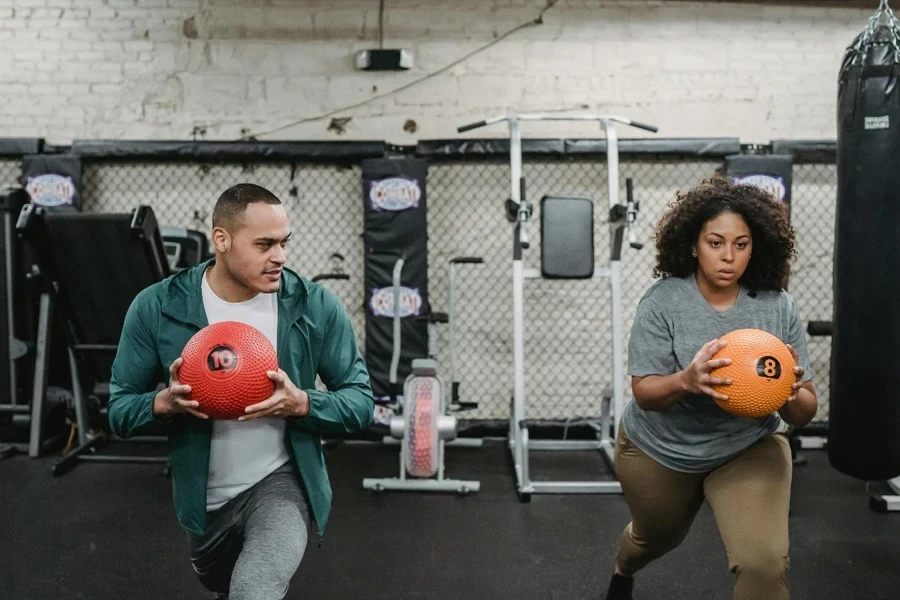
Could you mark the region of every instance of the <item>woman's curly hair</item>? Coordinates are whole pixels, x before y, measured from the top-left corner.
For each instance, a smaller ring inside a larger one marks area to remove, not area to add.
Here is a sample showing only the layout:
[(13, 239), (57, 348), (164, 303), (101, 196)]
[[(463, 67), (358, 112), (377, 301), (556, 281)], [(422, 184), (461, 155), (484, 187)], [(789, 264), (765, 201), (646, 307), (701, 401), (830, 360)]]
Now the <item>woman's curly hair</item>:
[(697, 267), (697, 259), (693, 257), (691, 251), (699, 236), (704, 224), (724, 212), (732, 212), (742, 217), (749, 227), (752, 238), (752, 254), (745, 272), (740, 280), (743, 285), (754, 290), (778, 290), (786, 287), (790, 272), (790, 262), (796, 254), (794, 246), (794, 231), (788, 222), (786, 205), (776, 200), (766, 191), (754, 185), (732, 183), (724, 177), (715, 177), (684, 193), (678, 192), (677, 197), (659, 223), (656, 232), (657, 262), (653, 273), (655, 277), (685, 277), (694, 273)]

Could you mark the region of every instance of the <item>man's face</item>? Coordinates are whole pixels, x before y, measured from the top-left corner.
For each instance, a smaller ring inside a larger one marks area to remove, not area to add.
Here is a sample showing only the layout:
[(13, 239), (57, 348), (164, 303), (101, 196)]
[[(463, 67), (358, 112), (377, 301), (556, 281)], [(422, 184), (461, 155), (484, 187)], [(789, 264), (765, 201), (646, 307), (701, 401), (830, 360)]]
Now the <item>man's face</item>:
[(214, 240), (222, 240), (216, 244), (220, 260), (224, 263), (228, 272), (235, 281), (250, 291), (261, 293), (272, 293), (278, 290), (286, 257), (286, 245), (291, 233), (286, 212), (283, 205), (258, 202), (249, 204), (230, 232), (216, 227), (213, 232)]

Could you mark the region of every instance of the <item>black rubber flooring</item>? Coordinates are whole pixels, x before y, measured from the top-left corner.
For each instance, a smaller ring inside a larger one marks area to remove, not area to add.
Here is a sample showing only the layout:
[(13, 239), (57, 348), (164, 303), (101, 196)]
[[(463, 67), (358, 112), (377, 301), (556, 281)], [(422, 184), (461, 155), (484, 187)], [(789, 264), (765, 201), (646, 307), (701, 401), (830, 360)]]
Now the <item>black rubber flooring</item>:
[[(629, 518), (622, 496), (574, 495), (534, 495), (530, 503), (519, 503), (506, 445), (489, 440), (483, 448), (448, 448), (447, 475), (481, 480), (481, 492), (468, 496), (389, 492), (378, 494), (362, 490), (363, 477), (397, 476), (397, 446), (345, 444), (327, 451), (335, 497), (333, 517), (321, 548), (312, 543), (287, 595), (288, 599), (413, 599), (418, 600), (481, 599), (552, 600), (602, 598), (611, 570), (618, 536)], [(55, 457), (32, 460), (20, 455), (0, 462), (0, 598), (8, 600), (86, 599), (174, 600), (210, 598), (196, 580), (187, 558), (186, 537), (175, 521), (169, 483), (160, 465), (83, 462), (66, 475), (54, 479), (49, 471)], [(892, 600), (900, 599), (900, 513), (880, 514), (869, 510), (866, 485), (832, 470), (823, 451), (810, 451), (808, 464), (795, 469), (791, 524), (791, 586), (793, 599)], [(640, 573), (635, 585), (636, 600), (730, 599), (730, 578), (723, 548), (710, 511), (705, 506), (684, 544)], [(534, 479), (582, 478), (604, 474), (603, 464), (595, 454), (538, 454), (532, 462)]]

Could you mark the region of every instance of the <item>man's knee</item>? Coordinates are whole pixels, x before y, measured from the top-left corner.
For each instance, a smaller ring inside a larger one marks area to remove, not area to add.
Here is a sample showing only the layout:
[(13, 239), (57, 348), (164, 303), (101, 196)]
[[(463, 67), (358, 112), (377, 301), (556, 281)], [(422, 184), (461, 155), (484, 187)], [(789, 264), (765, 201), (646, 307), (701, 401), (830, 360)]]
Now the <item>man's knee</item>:
[(289, 535), (258, 535), (265, 532), (256, 532), (253, 539), (248, 539), (231, 581), (229, 600), (280, 600), (285, 595), (291, 579), (299, 567), (305, 553), (307, 542), (305, 531), (296, 531)]
[(192, 552), (191, 563), (193, 569), (201, 584), (209, 591), (219, 593), (227, 593), (234, 568), (242, 549), (242, 542), (238, 536), (228, 536), (214, 548), (208, 549), (206, 553)]
[(229, 600), (282, 600), (285, 596), (287, 592), (289, 581), (286, 582), (270, 579), (269, 580), (257, 581), (252, 583), (248, 582), (233, 582), (232, 586), (229, 593), (226, 598)]
[(229, 600), (281, 600), (286, 594), (291, 580), (302, 561), (303, 551), (292, 545), (278, 550), (278, 558), (267, 561), (253, 560), (248, 563), (240, 564), (231, 581)]
[(200, 572), (195, 567), (194, 571), (203, 587), (209, 591), (226, 598), (230, 585), (230, 575), (225, 575), (220, 573)]

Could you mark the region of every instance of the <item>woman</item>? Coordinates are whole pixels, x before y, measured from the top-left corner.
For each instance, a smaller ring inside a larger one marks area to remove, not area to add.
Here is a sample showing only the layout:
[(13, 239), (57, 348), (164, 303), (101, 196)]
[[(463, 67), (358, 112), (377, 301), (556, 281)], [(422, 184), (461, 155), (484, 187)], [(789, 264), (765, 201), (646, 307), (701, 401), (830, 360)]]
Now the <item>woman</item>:
[[(649, 288), (638, 305), (630, 337), (629, 364), (634, 401), (626, 404), (617, 440), (616, 469), (632, 519), (621, 536), (614, 574), (607, 593), (607, 600), (630, 599), (634, 573), (680, 545), (705, 499), (711, 505), (727, 552), (735, 600), (779, 600), (788, 598), (788, 518), (792, 464), (786, 428), (805, 426), (815, 415), (817, 407), (802, 324), (792, 296), (785, 289), (794, 252), (794, 233), (787, 221), (785, 206), (756, 186), (736, 185), (718, 177), (680, 195), (659, 224), (656, 237), (657, 261), (654, 276), (663, 277)], [(720, 336), (740, 328), (763, 329), (786, 342), (796, 362), (792, 396), (778, 412), (762, 418), (737, 417), (721, 409), (712, 398), (726, 398), (729, 381), (715, 376), (714, 370), (731, 362)], [(723, 347), (722, 357), (712, 358)]]

